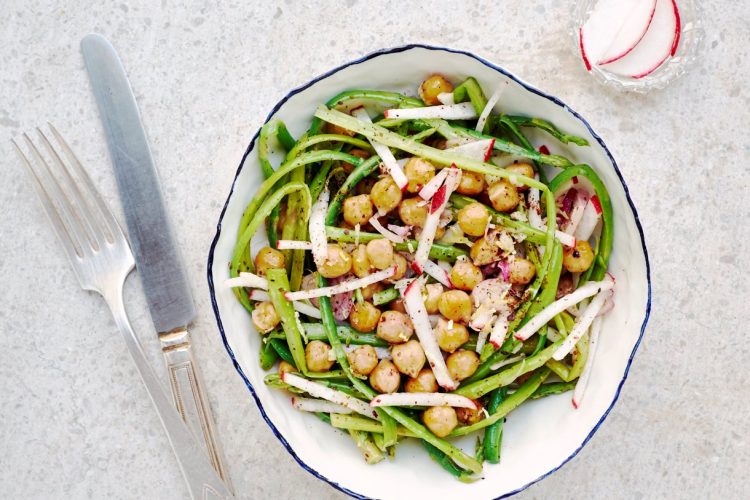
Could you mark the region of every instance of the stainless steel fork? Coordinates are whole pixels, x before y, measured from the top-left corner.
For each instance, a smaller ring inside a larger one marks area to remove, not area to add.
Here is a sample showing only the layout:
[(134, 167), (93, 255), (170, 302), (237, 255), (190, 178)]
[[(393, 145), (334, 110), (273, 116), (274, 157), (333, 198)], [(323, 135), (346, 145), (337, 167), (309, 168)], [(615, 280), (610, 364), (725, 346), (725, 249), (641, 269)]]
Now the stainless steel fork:
[(49, 163), (27, 134), (22, 135), (30, 153), (31, 161), (16, 142), (12, 141), (30, 175), (34, 187), (72, 265), (81, 287), (99, 293), (107, 302), (159, 416), (193, 499), (224, 499), (232, 496), (189, 431), (168, 397), (149, 363), (129, 322), (123, 301), (123, 286), (126, 278), (134, 266), (134, 259), (125, 236), (76, 156), (57, 130), (49, 123), (49, 128), (64, 155), (59, 153), (41, 129), (37, 128), (37, 132), (49, 159)]

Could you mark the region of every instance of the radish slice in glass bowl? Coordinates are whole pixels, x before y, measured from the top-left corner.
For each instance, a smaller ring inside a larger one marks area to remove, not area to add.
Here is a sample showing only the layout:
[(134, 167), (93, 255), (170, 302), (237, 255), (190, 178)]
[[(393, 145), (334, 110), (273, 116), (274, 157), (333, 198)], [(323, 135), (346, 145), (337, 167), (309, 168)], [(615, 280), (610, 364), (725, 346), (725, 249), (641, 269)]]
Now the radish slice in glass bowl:
[(575, 50), (583, 68), (601, 82), (618, 90), (644, 93), (654, 89), (661, 89), (686, 72), (701, 50), (704, 33), (700, 25), (701, 12), (698, 0), (578, 0), (571, 20), (570, 31), (575, 43)]
[[(509, 496), (544, 478), (572, 459), (602, 424), (617, 399), (641, 339), (650, 312), (651, 296), (648, 258), (639, 219), (621, 173), (603, 141), (582, 117), (559, 99), (536, 88), (494, 64), (464, 51), (421, 45), (410, 45), (376, 52), (335, 69), (288, 93), (267, 118), (283, 120), (293, 137), (299, 137), (309, 128), (312, 113), (324, 102), (343, 91), (358, 88), (391, 91), (413, 90), (428, 74), (441, 73), (451, 82), (461, 82), (471, 75), (488, 94), (503, 81), (509, 82), (493, 112), (538, 117), (587, 140), (590, 147), (556, 144), (554, 149), (577, 164), (589, 164), (609, 191), (614, 215), (613, 246), (608, 268), (620, 288), (609, 312), (601, 317), (601, 330), (596, 351), (596, 362), (591, 366), (585, 396), (576, 410), (569, 394), (552, 395), (525, 403), (509, 413), (503, 429), (502, 457), (499, 464), (485, 464), (481, 479), (468, 485), (447, 474), (426, 452), (418, 440), (401, 438), (395, 459), (368, 466), (351, 438), (309, 413), (297, 412), (290, 403), (291, 394), (266, 386), (258, 355), (264, 339), (255, 333), (249, 315), (226, 284), (230, 270), (226, 264), (231, 259), (244, 209), (263, 181), (254, 138), (241, 159), (226, 202), (219, 215), (208, 259), (208, 283), (219, 332), (229, 357), (258, 406), (261, 415), (284, 448), (309, 473), (355, 498), (458, 498), (491, 499)], [(450, 443), (467, 453), (473, 453), (477, 435), (450, 437)], [(540, 129), (524, 129), (535, 151), (551, 139)], [(265, 231), (260, 231), (253, 245), (256, 249), (266, 244)], [(332, 293), (339, 290), (313, 291), (296, 299)], [(317, 393), (305, 397), (323, 398), (317, 385), (307, 387)], [(336, 418), (365, 418), (355, 413)], [(586, 224), (596, 230), (597, 217)], [(352, 283), (346, 281), (338, 286), (348, 288)], [(497, 369), (515, 369), (511, 364)]]

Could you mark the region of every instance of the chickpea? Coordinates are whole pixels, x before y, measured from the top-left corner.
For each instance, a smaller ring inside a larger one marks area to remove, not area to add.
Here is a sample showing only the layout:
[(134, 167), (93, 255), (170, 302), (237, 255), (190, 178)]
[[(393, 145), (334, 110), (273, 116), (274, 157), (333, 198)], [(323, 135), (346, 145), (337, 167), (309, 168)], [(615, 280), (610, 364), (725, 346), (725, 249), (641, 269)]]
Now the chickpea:
[(457, 191), (458, 193), (470, 196), (474, 196), (479, 194), (485, 189), (485, 179), (483, 174), (463, 170)]
[(365, 300), (371, 300), (374, 294), (382, 290), (384, 286), (379, 282), (367, 286), (361, 289), (362, 291), (362, 295)]
[(424, 301), (428, 314), (434, 314), (438, 312), (438, 303), (439, 299), (442, 294), (444, 289), (442, 284), (438, 283), (434, 283), (432, 284), (427, 284), (425, 287), (427, 294), (427, 296)]
[(390, 175), (387, 175), (376, 182), (372, 188), (370, 195), (372, 202), (381, 214), (389, 212), (398, 206), (402, 199), (402, 192)]
[(433, 74), (422, 82), (418, 90), (419, 96), (426, 105), (434, 105), (439, 104), (438, 95), (442, 93), (453, 92), (453, 86), (446, 78), (439, 74)]
[(406, 314), (406, 311), (403, 300), (399, 298), (395, 300), (390, 303), (389, 308), (392, 311), (400, 312), (401, 313)]
[(469, 333), (467, 329), (464, 325), (455, 322), (449, 328), (450, 322), (443, 318), (439, 318), (435, 329), (435, 333), (439, 347), (444, 351), (451, 353), (455, 351), (469, 340)]
[[(505, 167), (505, 170), (511, 173), (531, 178), (534, 178), (535, 173), (534, 168), (530, 164), (526, 163), (516, 163)], [(529, 186), (522, 184), (511, 183), (516, 187), (518, 191), (522, 192), (527, 190)]]
[[(367, 151), (360, 149), (355, 148), (349, 151), (348, 154), (362, 159), (366, 159), (370, 157), (371, 153)], [(339, 165), (346, 173), (350, 173), (354, 170), (355, 166), (352, 164), (347, 162), (341, 161)]]
[(450, 434), (457, 425), (457, 416), (455, 410), (449, 406), (435, 406), (429, 408), (423, 412), (422, 417), (423, 422), (428, 429), (436, 436), (441, 438)]
[(449, 290), (442, 294), (438, 302), (438, 307), (441, 314), (451, 320), (458, 322), (466, 322), (470, 319), (471, 311), (471, 301), (469, 296), (466, 292), (459, 290)]
[(462, 349), (451, 354), (446, 360), (446, 364), (451, 377), (456, 381), (461, 381), (471, 376), (477, 369), (479, 365), (479, 357), (476, 352)]
[(287, 362), (282, 360), (279, 365), (278, 372), (279, 373), (281, 374), (286, 373), (292, 373), (297, 372), (297, 369), (291, 364)]
[(474, 242), (470, 250), (470, 256), (475, 266), (481, 266), (489, 264), (498, 260), (500, 255), (500, 250), (498, 246), (494, 244), (494, 239), (491, 237), (482, 237)]
[(394, 253), (393, 258), (393, 264), (396, 268), (395, 274), (390, 278), (384, 281), (391, 283), (394, 283), (404, 277), (408, 269), (409, 265), (405, 257), (399, 253)]
[(369, 196), (365, 194), (354, 196), (345, 199), (343, 205), (343, 218), (350, 225), (355, 226), (358, 224), (363, 225), (368, 222), (375, 212)]
[(408, 341), (414, 332), (410, 318), (405, 314), (401, 312), (391, 310), (382, 313), (377, 328), (376, 336), (391, 343), (402, 343)]
[(483, 276), (481, 270), (468, 259), (462, 259), (455, 263), (450, 273), (450, 281), (454, 287), (460, 290), (470, 291), (479, 283), (483, 280)]
[(531, 261), (524, 258), (515, 258), (509, 262), (509, 276), (511, 284), (523, 285), (528, 284), (534, 277), (536, 273), (536, 269), (534, 264)]
[(462, 208), (457, 215), (457, 222), (466, 235), (477, 237), (484, 235), (489, 219), (489, 212), (485, 206), (478, 202), (474, 202)]
[(263, 301), (256, 305), (251, 314), (251, 318), (254, 325), (259, 332), (263, 334), (268, 333), (274, 329), (280, 322), (280, 319), (273, 305), (270, 301)]
[(358, 331), (364, 333), (373, 331), (377, 326), (382, 312), (370, 302), (365, 301), (356, 303), (352, 308), (350, 313), (349, 320), (353, 328)]
[(457, 416), (458, 421), (465, 425), (472, 425), (477, 423), (482, 420), (485, 416), (483, 411), (483, 407), (477, 402), (478, 408), (457, 408), (455, 409)]
[(378, 359), (374, 347), (367, 345), (362, 345), (351, 351), (347, 355), (350, 367), (355, 374), (361, 376), (367, 376), (374, 370), (378, 363)]
[(383, 358), (372, 371), (369, 376), (370, 385), (379, 393), (392, 393), (398, 390), (400, 383), (400, 374), (392, 362)]
[(428, 207), (422, 199), (418, 197), (403, 199), (398, 207), (399, 216), (404, 224), (408, 225), (421, 227), (424, 225), (428, 212)]
[(308, 369), (313, 372), (325, 372), (330, 370), (334, 362), (329, 356), (331, 349), (329, 345), (321, 341), (313, 340), (305, 346), (305, 358)]
[(352, 137), (356, 134), (355, 132), (333, 124), (329, 123), (325, 123), (324, 130), (325, 128), (326, 133), (344, 135)]
[(494, 209), (502, 212), (511, 212), (516, 208), (520, 201), (520, 196), (516, 187), (505, 179), (503, 179), (491, 185), (488, 189), (488, 195)]
[(435, 167), (429, 161), (416, 157), (411, 157), (404, 166), (404, 173), (408, 181), (407, 191), (411, 193), (416, 193), (421, 190), (424, 185), (435, 175)]
[(414, 378), (410, 377), (406, 382), (404, 388), (406, 392), (437, 392), (439, 388), (433, 373), (430, 368), (423, 368)]
[(367, 257), (371, 265), (378, 269), (383, 270), (393, 266), (394, 252), (391, 242), (384, 238), (372, 240), (366, 244), (366, 250)]
[(256, 255), (254, 262), (256, 270), (256, 274), (260, 276), (266, 276), (266, 269), (276, 268), (280, 269), (285, 267), (285, 259), (283, 253), (278, 250), (268, 247), (262, 247)]
[(565, 247), (563, 257), (563, 267), (568, 271), (572, 273), (580, 273), (585, 271), (592, 265), (594, 258), (594, 254), (591, 246), (588, 241), (578, 240), (574, 248)]
[(327, 256), (325, 261), (322, 266), (319, 266), (318, 270), (323, 277), (327, 278), (335, 278), (343, 275), (349, 272), (352, 267), (352, 257), (344, 251), (342, 247), (337, 244), (329, 244), (327, 250)]
[(401, 373), (412, 377), (416, 377), (424, 365), (426, 358), (423, 350), (419, 341), (412, 339), (405, 343), (392, 346), (391, 351), (393, 362)]
[(364, 244), (360, 244), (354, 251), (352, 255), (352, 270), (357, 277), (362, 278), (370, 274), (371, 266), (367, 256), (366, 247)]

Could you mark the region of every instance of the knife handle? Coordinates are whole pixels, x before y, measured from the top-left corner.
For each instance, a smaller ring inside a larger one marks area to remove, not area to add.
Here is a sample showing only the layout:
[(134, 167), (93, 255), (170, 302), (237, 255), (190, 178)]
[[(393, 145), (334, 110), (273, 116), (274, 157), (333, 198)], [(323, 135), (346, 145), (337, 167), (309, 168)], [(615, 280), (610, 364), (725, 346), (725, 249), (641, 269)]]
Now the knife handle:
[(169, 374), (169, 378), (175, 405), (178, 411), (198, 442), (207, 454), (211, 463), (230, 491), (234, 491), (230, 479), (216, 431), (213, 417), (200, 372), (197, 364), (194, 359), (190, 335), (186, 328), (180, 328), (168, 333), (159, 335)]

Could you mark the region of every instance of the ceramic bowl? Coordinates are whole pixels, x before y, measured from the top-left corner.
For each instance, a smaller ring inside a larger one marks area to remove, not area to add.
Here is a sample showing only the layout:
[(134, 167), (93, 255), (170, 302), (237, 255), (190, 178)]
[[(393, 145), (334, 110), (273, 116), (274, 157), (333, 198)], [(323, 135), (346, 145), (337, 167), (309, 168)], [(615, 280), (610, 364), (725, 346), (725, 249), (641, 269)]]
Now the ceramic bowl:
[[(535, 146), (546, 144), (553, 153), (562, 152), (575, 161), (590, 164), (599, 174), (610, 192), (615, 214), (614, 247), (609, 268), (617, 281), (614, 309), (606, 316), (589, 388), (581, 408), (574, 409), (569, 393), (526, 403), (509, 415), (504, 432), (501, 464), (485, 464), (483, 479), (470, 484), (460, 483), (433, 462), (418, 443), (406, 441), (398, 447), (396, 459), (368, 466), (349, 437), (310, 415), (292, 409), (288, 394), (265, 387), (258, 357), (261, 337), (254, 332), (249, 316), (224, 284), (241, 214), (262, 181), (255, 148), (258, 134), (252, 139), (240, 163), (225, 206), (220, 213), (215, 237), (208, 256), (208, 281), (218, 329), (232, 362), (253, 396), (265, 421), (284, 447), (304, 469), (338, 489), (356, 498), (500, 498), (520, 491), (548, 475), (573, 458), (598, 429), (616, 401), (645, 328), (650, 309), (649, 263), (641, 226), (623, 177), (605, 144), (582, 117), (558, 99), (535, 88), (505, 70), (470, 53), (418, 44), (379, 51), (334, 69), (287, 94), (273, 109), (267, 118), (282, 118), (294, 136), (299, 137), (307, 128), (316, 106), (343, 90), (359, 88), (388, 89), (414, 94), (418, 83), (432, 72), (440, 72), (456, 83), (473, 75), (488, 93), (503, 79), (511, 82), (498, 107), (504, 112), (537, 116), (551, 121), (563, 130), (587, 138), (591, 147), (565, 146), (542, 134), (529, 135)], [(455, 442), (466, 450), (474, 450), (474, 436)]]

